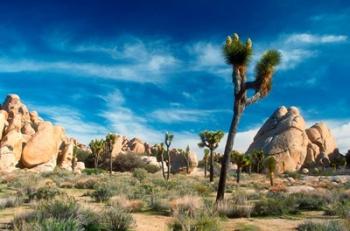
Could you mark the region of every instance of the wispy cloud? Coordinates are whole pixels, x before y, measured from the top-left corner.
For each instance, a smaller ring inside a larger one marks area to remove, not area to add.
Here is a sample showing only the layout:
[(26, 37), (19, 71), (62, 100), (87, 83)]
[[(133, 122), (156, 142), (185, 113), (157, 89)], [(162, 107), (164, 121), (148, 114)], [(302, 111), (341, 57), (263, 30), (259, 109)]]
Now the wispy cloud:
[(175, 108), (171, 108), (169, 109), (159, 109), (155, 111), (150, 114), (151, 117), (159, 122), (166, 123), (176, 123), (191, 122), (195, 122), (206, 121), (210, 115), (211, 116), (213, 113), (222, 112), (226, 110), (205, 110), (185, 109)]
[(83, 143), (88, 144), (91, 139), (96, 138), (104, 137), (107, 132), (107, 130), (100, 124), (95, 123), (86, 121), (81, 113), (75, 109), (70, 107), (64, 106), (48, 106), (32, 104), (29, 104), (30, 108), (39, 112), (39, 115), (44, 115), (47, 119), (51, 121), (56, 125), (62, 126), (65, 130), (67, 136), (73, 137), (77, 139)]
[(348, 36), (344, 35), (320, 35), (304, 33), (299, 33), (301, 34), (293, 34), (288, 36), (286, 40), (286, 43), (296, 43), (315, 44), (334, 43), (343, 42), (347, 40), (348, 38)]

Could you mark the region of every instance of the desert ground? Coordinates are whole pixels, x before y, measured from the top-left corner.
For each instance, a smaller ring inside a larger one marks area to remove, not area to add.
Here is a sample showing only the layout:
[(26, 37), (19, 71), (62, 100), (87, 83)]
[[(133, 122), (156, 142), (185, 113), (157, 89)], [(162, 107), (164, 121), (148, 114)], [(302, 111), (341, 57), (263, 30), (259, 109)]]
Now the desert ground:
[[(268, 178), (262, 174), (243, 174), (239, 185), (237, 184), (233, 173), (230, 175), (224, 203), (214, 210), (215, 192), (215, 183), (210, 183), (204, 177), (203, 169), (197, 168), (189, 175), (180, 174), (171, 176), (169, 181), (164, 180), (160, 173), (148, 173), (137, 170), (132, 173), (115, 173), (111, 176), (106, 172), (85, 171), (81, 174), (75, 174), (67, 171), (57, 170), (51, 173), (34, 173), (22, 171), (1, 175), (0, 209), (0, 218), (1, 230), (21, 229), (26, 220), (30, 225), (30, 214), (43, 210), (46, 205), (58, 201), (65, 209), (69, 210), (67, 203), (74, 201), (79, 210), (92, 212), (97, 216), (105, 213), (111, 208), (119, 208), (122, 214), (118, 214), (113, 218), (131, 215), (129, 228), (125, 230), (148, 231), (179, 230), (170, 225), (177, 223), (192, 224), (198, 218), (205, 224), (200, 230), (297, 230), (300, 225), (310, 222), (318, 224), (344, 224), (343, 227), (348, 227), (345, 219), (348, 215), (350, 207), (350, 175), (337, 175), (344, 174), (344, 170), (332, 173), (328, 171), (326, 175), (283, 174), (275, 178), (275, 185), (271, 187)], [(112, 229), (113, 225), (105, 224), (109, 227), (102, 230), (124, 230), (116, 228)], [(85, 217), (83, 223), (94, 219)], [(100, 230), (102, 229), (86, 229), (90, 230)], [(325, 229), (329, 230), (341, 230), (339, 229)], [(62, 228), (60, 230), (70, 230)]]

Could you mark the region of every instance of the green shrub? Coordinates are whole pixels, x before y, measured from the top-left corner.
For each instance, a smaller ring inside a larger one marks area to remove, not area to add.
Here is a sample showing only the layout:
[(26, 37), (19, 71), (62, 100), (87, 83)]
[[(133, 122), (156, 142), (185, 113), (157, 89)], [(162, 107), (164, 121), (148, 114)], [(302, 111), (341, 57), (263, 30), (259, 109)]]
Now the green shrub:
[(202, 214), (194, 218), (190, 218), (186, 216), (180, 215), (176, 216), (173, 222), (168, 225), (170, 231), (221, 231), (222, 229), (219, 218), (211, 216), (209, 216), (205, 214)]
[(11, 196), (7, 198), (1, 198), (0, 201), (0, 209), (11, 208), (19, 206), (24, 203), (24, 201), (22, 197), (16, 196)]
[(119, 154), (115, 159), (113, 163), (113, 167), (115, 171), (125, 172), (128, 171), (132, 171), (137, 168), (144, 168), (146, 164), (138, 154), (132, 153), (128, 153), (124, 154)]
[(219, 215), (219, 216), (223, 216), (231, 218), (250, 217), (253, 208), (252, 204), (248, 201), (247, 196), (244, 192), (240, 191), (234, 191), (233, 195), (232, 193), (232, 198), (221, 201), (218, 205), (216, 209)]
[(298, 226), (297, 230), (302, 231), (345, 231), (347, 230), (340, 222), (336, 221), (332, 221), (325, 223), (319, 223), (311, 222), (309, 221)]
[(144, 167), (145, 170), (149, 173), (155, 173), (159, 171), (160, 171), (160, 167), (157, 166), (153, 164), (146, 164)]
[(102, 230), (119, 231), (125, 231), (129, 230), (134, 223), (134, 221), (130, 213), (128, 213), (122, 209), (117, 207), (109, 207), (102, 213), (101, 218), (101, 222)]
[(74, 187), (78, 189), (94, 189), (97, 185), (99, 181), (97, 178), (89, 177), (88, 179), (84, 178), (79, 180), (75, 183)]
[(63, 198), (46, 201), (42, 201), (40, 204), (35, 207), (34, 211), (20, 216), (16, 216), (12, 223), (12, 229), (21, 231), (25, 230), (44, 231), (56, 231), (95, 230), (100, 230), (100, 217), (98, 214), (88, 211), (82, 210), (74, 199), (67, 197), (63, 197)]
[(106, 173), (106, 170), (98, 168), (97, 169), (95, 168), (86, 168), (82, 170), (82, 173), (88, 175), (98, 175), (104, 173)]
[(82, 228), (78, 221), (74, 219), (70, 218), (64, 220), (53, 218), (49, 218), (41, 221), (36, 221), (32, 223), (33, 230), (36, 231), (80, 231), (83, 229)]
[(285, 212), (285, 204), (279, 200), (274, 199), (270, 198), (265, 198), (255, 203), (251, 216), (280, 216), (284, 214)]
[(60, 191), (57, 187), (47, 186), (43, 186), (45, 187), (40, 187), (35, 193), (35, 197), (39, 200), (43, 199), (46, 200), (52, 199), (58, 195), (62, 194), (61, 193)]
[(97, 202), (105, 202), (109, 200), (114, 194), (113, 190), (110, 188), (108, 184), (102, 184), (98, 186), (97, 186), (95, 190), (91, 195), (95, 200)]
[(145, 169), (137, 168), (133, 170), (133, 174), (132, 174), (134, 178), (135, 178), (141, 182), (147, 177), (147, 171)]
[(321, 210), (326, 206), (327, 202), (327, 198), (326, 198), (323, 196), (317, 194), (299, 193), (289, 195), (295, 200), (294, 202), (299, 210), (310, 211), (317, 210)]

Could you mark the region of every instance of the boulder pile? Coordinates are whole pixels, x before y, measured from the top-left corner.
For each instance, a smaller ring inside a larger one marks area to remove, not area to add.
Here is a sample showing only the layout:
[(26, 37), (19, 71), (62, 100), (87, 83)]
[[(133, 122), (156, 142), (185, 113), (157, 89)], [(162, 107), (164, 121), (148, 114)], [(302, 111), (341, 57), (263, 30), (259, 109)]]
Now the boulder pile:
[[(12, 94), (7, 96), (0, 108), (0, 172), (9, 172), (19, 168), (24, 168), (36, 171), (51, 171), (57, 166), (68, 170), (72, 170), (72, 166), (73, 150), (74, 146), (78, 145), (76, 140), (69, 138), (65, 135), (64, 129), (40, 118), (37, 112), (30, 112), (26, 106), (21, 101), (18, 95)], [(78, 163), (79, 168), (83, 168), (82, 163)]]
[(329, 161), (330, 157), (336, 152), (336, 142), (329, 129), (324, 123), (317, 123), (310, 128), (306, 128), (305, 122), (299, 111), (296, 107), (292, 107), (288, 108), (281, 106), (270, 116), (257, 133), (253, 142), (248, 149), (247, 153), (251, 152), (254, 150), (262, 150), (266, 153), (274, 156), (277, 162), (277, 172), (294, 171), (298, 170), (304, 166), (312, 166), (325, 163), (325, 161)]

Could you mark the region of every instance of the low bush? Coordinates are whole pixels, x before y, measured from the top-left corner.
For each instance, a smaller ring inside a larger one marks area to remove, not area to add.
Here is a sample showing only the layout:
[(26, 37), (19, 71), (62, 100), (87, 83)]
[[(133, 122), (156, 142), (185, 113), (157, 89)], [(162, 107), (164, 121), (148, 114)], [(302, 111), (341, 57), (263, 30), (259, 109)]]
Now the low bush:
[(78, 179), (76, 182), (74, 186), (75, 188), (80, 189), (94, 189), (97, 185), (99, 181), (98, 178), (92, 177), (84, 177), (86, 178)]
[(106, 230), (125, 231), (130, 229), (133, 223), (133, 219), (131, 215), (118, 207), (108, 207), (99, 214), (81, 209), (77, 202), (73, 198), (63, 197), (65, 198), (42, 202), (38, 205), (33, 212), (25, 214), (21, 216), (17, 216), (12, 223), (12, 229), (15, 230), (56, 231), (76, 231), (89, 230), (102, 231)]
[(341, 224), (341, 222), (336, 221), (332, 221), (325, 223), (319, 223), (311, 222), (309, 221), (298, 226), (297, 230), (300, 231), (344, 231), (348, 230)]
[(7, 198), (1, 198), (0, 201), (0, 209), (11, 208), (19, 206), (24, 203), (24, 199), (22, 197), (16, 196), (11, 196)]
[(132, 212), (139, 212), (143, 209), (144, 205), (144, 202), (141, 200), (130, 200), (124, 196), (116, 196), (112, 198), (111, 198), (109, 203), (108, 204), (109, 206), (114, 207), (118, 207), (124, 209), (125, 211)]
[(82, 173), (88, 175), (97, 175), (101, 174), (106, 173), (106, 170), (98, 168), (84, 168), (86, 169), (82, 170)]
[(160, 171), (161, 168), (153, 164), (146, 164), (144, 167), (145, 170), (149, 173), (155, 173), (159, 171)]
[(176, 215), (174, 220), (168, 226), (170, 231), (221, 231), (222, 229), (220, 221), (221, 220), (217, 217), (208, 215), (204, 211), (198, 215), (197, 216), (192, 218), (187, 216), (184, 214), (178, 214)]
[(128, 171), (132, 171), (137, 168), (144, 168), (146, 164), (145, 163), (138, 154), (132, 153), (127, 153), (125, 154), (119, 154), (115, 159), (113, 163), (113, 169), (116, 171), (124, 172)]
[(219, 216), (223, 216), (231, 218), (250, 217), (253, 208), (252, 204), (248, 201), (247, 196), (246, 194), (241, 191), (236, 191), (232, 194), (232, 198), (223, 200), (224, 201), (219, 202), (216, 209), (219, 215)]
[(147, 175), (147, 171), (144, 169), (139, 168), (135, 168), (133, 171), (132, 176), (141, 182), (145, 179), (146, 179)]
[(170, 204), (172, 211), (172, 212), (175, 216), (178, 214), (183, 214), (189, 217), (195, 217), (198, 213), (203, 207), (203, 202), (201, 198), (200, 197), (188, 196), (183, 196), (185, 197), (178, 198), (171, 201)]
[(101, 215), (101, 223), (102, 229), (100, 230), (120, 231), (126, 231), (130, 229), (130, 228), (134, 223), (134, 221), (131, 215), (121, 208), (119, 207), (108, 207)]
[(108, 184), (101, 184), (97, 186), (94, 192), (91, 193), (91, 197), (93, 197), (94, 198), (96, 202), (105, 202), (109, 200), (114, 194), (113, 190), (110, 188)]
[(41, 187), (36, 190), (35, 195), (36, 199), (40, 200), (42, 199), (47, 200), (52, 199), (57, 196), (62, 194), (60, 190), (56, 187), (48, 186), (43, 186), (45, 187)]

